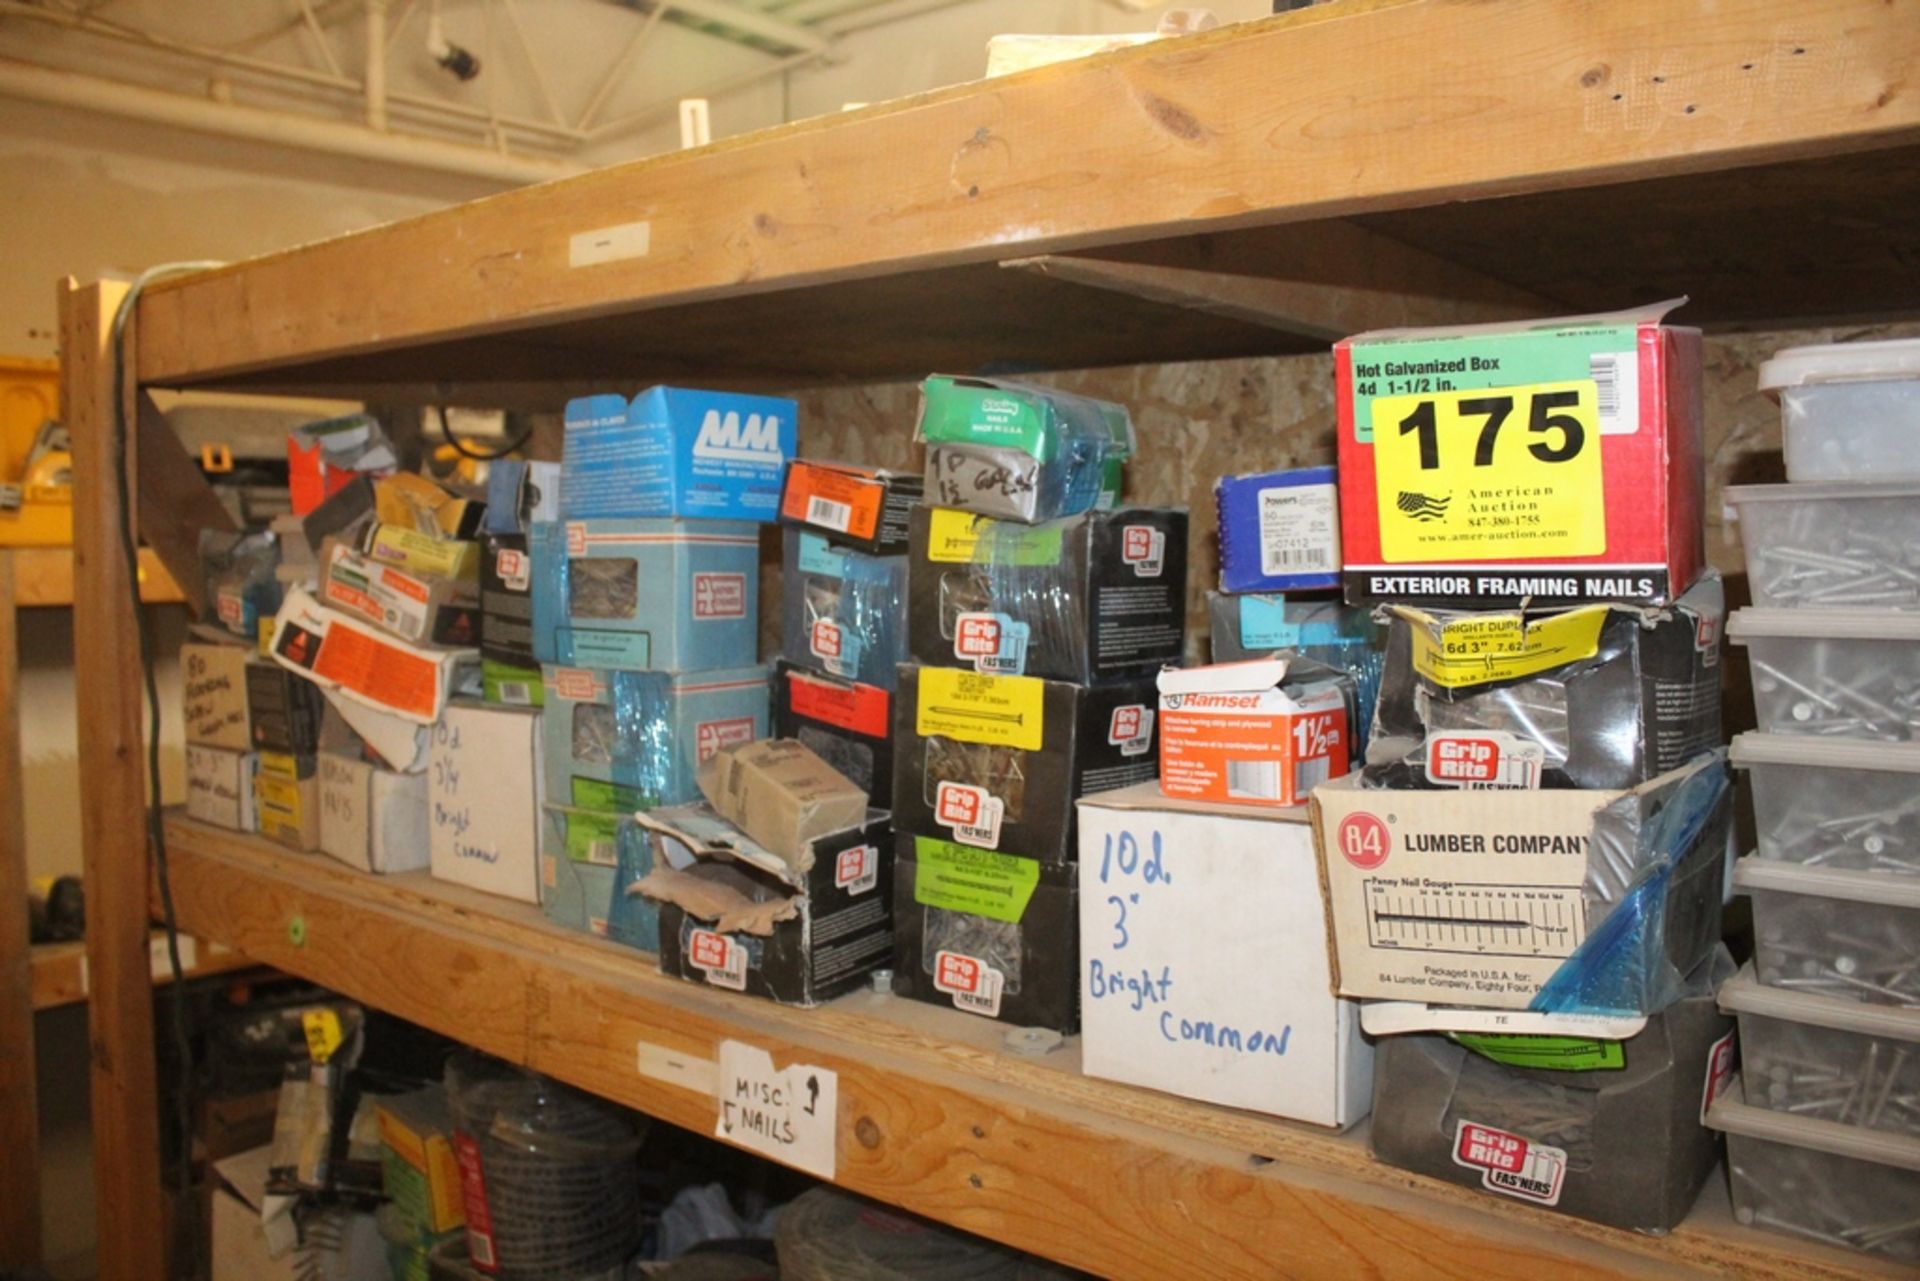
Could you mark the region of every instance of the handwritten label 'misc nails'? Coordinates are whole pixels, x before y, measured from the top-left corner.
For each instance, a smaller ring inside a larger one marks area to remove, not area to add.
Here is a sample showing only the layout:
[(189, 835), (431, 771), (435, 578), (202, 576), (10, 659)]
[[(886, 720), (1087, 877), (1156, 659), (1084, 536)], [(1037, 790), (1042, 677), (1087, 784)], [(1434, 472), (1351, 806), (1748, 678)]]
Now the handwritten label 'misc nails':
[(716, 1136), (826, 1180), (836, 1175), (837, 1073), (799, 1062), (777, 1070), (768, 1051), (757, 1046), (729, 1040), (720, 1043), (718, 1059)]

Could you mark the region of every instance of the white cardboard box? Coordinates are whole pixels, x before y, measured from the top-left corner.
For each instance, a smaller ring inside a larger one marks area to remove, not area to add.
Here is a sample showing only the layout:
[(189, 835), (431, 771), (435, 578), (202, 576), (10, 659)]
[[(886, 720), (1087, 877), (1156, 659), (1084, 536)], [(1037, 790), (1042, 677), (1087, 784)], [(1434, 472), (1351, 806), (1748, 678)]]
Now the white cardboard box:
[(1333, 997), (1325, 913), (1307, 811), (1195, 803), (1165, 798), (1151, 782), (1086, 797), (1079, 802), (1079, 848), (1083, 1070), (1085, 1074), (1328, 1126), (1345, 1127), (1368, 1113), (1371, 1097), (1372, 1049), (1360, 1036), (1358, 1004)]
[(258, 754), (190, 743), (185, 749), (187, 782), (186, 810), (190, 818), (229, 829), (250, 832), (256, 829), (253, 778), (258, 766)]
[(538, 828), (542, 808), (540, 710), (469, 702), (453, 702), (431, 730), (427, 770), (430, 870), (434, 877), (531, 903), (539, 903)]
[(340, 753), (321, 752), (318, 765), (321, 813), (320, 844), (322, 851), (347, 865), (375, 873), (425, 870), (429, 863), (427, 778), (425, 774), (401, 774)]

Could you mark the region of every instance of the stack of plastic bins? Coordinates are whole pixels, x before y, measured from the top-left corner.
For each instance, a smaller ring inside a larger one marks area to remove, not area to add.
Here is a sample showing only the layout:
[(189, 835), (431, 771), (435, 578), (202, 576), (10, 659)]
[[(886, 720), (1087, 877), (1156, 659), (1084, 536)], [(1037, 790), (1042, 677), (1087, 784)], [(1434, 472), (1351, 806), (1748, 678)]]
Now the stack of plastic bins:
[(1714, 1101), (1708, 1120), (1727, 1132), (1735, 1212), (1745, 1222), (1920, 1263), (1920, 999), (1920, 611), (1920, 341), (1790, 349), (1761, 368), (1761, 385), (1781, 401), (1788, 485), (1734, 487), (1725, 496), (1739, 521), (1755, 606), (1731, 617), (1729, 636), (1749, 650), (1759, 732), (1736, 740), (1731, 760), (1752, 773), (1758, 849), (1735, 867), (1734, 886), (1753, 898), (1755, 962), (1721, 990), (1721, 1005), (1739, 1016), (1745, 1084)]

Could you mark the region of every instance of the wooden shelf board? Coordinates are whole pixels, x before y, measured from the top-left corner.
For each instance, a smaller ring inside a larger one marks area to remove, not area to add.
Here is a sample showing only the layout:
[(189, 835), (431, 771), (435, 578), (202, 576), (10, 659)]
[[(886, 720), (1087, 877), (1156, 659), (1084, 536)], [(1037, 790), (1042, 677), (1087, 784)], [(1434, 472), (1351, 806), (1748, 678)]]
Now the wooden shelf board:
[[(1500, 15), (1442, 0), (1343, 0), (1286, 15), (746, 135), (717, 146), (629, 163), (154, 286), (139, 303), (142, 384), (329, 390), (484, 385), (506, 398), (516, 386), (682, 379), (802, 382), (976, 370), (1011, 357), (1027, 367), (1061, 367), (1300, 350), (1269, 330), (1047, 279), (1008, 280), (998, 262), (1048, 253), (1133, 253), (1177, 264), (1201, 251), (1259, 261), (1306, 223), (1352, 218), (1485, 275), (1580, 308), (1695, 292), (1694, 321), (1736, 323), (1912, 309), (1920, 131), (1920, 23), (1884, 0), (1741, 0), (1683, 7), (1666, 0), (1538, 0)], [(576, 238), (636, 220), (648, 224), (647, 252), (617, 261), (581, 261)], [(1391, 280), (1323, 281), (1393, 292)], [(1848, 264), (1814, 280), (1816, 260)]]
[(717, 1107), (712, 1094), (639, 1070), (642, 1045), (691, 1063), (713, 1061), (723, 1039), (763, 1046), (779, 1065), (800, 1061), (839, 1073), (838, 1182), (854, 1190), (1100, 1274), (1114, 1277), (1344, 1275), (1510, 1278), (1714, 1274), (1755, 1278), (1834, 1278), (1893, 1274), (1860, 1257), (1734, 1226), (1717, 1186), (1681, 1229), (1662, 1239), (1600, 1228), (1377, 1165), (1367, 1157), (1362, 1132), (1343, 1135), (1080, 1076), (1077, 1041), (1037, 1059), (1003, 1049), (1004, 1026), (871, 992), (855, 993), (819, 1010), (793, 1010), (660, 976), (648, 956), (550, 926), (535, 909), (412, 875), (377, 878), (175, 816), (167, 823), (175, 899), (183, 926), (264, 962), (680, 1126), (712, 1134)]
[[(14, 558), (16, 590), (14, 604), (19, 607), (69, 607), (73, 604), (74, 582), (74, 550), (70, 547), (0, 548), (0, 552)], [(139, 553), (141, 593), (143, 601), (153, 604), (183, 603), (185, 598), (180, 588), (150, 548), (141, 548)]]
[[(65, 942), (35, 945), (30, 952), (32, 1006), (35, 1012), (86, 1001), (89, 988), (84, 942)], [(257, 963), (241, 953), (195, 938), (182, 938), (184, 978), (191, 980), (259, 967)], [(173, 981), (167, 961), (163, 933), (157, 930), (152, 935), (154, 984), (163, 986)]]

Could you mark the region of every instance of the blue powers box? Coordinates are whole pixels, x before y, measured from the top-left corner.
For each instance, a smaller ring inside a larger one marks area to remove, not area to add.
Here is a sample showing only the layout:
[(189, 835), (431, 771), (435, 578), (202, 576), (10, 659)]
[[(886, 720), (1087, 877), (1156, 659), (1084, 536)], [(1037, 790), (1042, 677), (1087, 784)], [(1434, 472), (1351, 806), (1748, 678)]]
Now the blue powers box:
[(614, 814), (699, 800), (697, 767), (719, 750), (768, 737), (770, 712), (769, 669), (757, 666), (673, 674), (547, 666), (543, 671), (546, 754), (546, 794), (549, 804)]
[(785, 399), (655, 387), (631, 400), (607, 393), (571, 400), (566, 407), (560, 502), (563, 519), (673, 517), (774, 522), (778, 516), (786, 463), (797, 452), (796, 403)]
[(539, 662), (606, 669), (676, 671), (750, 666), (758, 658), (758, 534), (755, 526), (737, 522), (646, 520), (585, 520), (534, 524), (529, 540), (533, 579), (533, 650)]
[(1222, 589), (1229, 592), (1280, 591), (1338, 588), (1341, 581), (1340, 523), (1335, 468), (1324, 466), (1220, 478), (1216, 484)]

